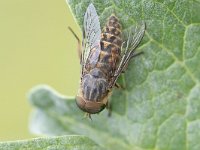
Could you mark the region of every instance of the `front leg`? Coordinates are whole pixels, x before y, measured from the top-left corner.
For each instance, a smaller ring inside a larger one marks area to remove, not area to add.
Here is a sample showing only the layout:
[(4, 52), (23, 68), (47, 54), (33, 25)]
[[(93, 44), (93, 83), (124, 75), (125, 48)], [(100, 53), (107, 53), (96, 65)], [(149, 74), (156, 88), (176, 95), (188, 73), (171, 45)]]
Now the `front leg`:
[(111, 102), (108, 101), (106, 105), (106, 107), (108, 110), (108, 117), (111, 117), (112, 111), (112, 107)]

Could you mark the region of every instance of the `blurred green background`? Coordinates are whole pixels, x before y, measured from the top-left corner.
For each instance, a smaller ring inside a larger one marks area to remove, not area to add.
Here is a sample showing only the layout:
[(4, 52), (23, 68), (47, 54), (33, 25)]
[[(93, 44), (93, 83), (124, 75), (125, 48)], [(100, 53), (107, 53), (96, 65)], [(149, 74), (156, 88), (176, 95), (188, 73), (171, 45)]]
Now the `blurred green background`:
[(78, 87), (79, 77), (79, 62), (76, 50), (77, 44), (76, 40), (68, 30), (66, 26), (71, 26), (78, 34), (81, 38), (80, 30), (75, 22), (65, 1), (66, 0), (9, 0), (11, 1), (0, 0), (0, 78), (0, 141), (32, 138), (34, 136), (29, 133), (28, 126), (29, 116), (32, 108), (30, 106), (27, 99), (27, 92), (34, 86), (40, 84), (48, 84), (63, 94), (71, 96), (75, 95)]

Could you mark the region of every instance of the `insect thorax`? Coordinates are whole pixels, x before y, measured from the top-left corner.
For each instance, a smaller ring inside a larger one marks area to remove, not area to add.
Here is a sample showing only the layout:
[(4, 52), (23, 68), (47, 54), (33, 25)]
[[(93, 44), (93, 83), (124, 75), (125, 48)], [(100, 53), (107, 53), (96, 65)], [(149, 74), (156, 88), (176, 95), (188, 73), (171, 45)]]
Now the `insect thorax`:
[(108, 93), (108, 85), (107, 81), (104, 76), (103, 72), (99, 69), (97, 68), (93, 68), (89, 73), (84, 75), (82, 79), (81, 86), (83, 96), (86, 100), (93, 101), (101, 101)]

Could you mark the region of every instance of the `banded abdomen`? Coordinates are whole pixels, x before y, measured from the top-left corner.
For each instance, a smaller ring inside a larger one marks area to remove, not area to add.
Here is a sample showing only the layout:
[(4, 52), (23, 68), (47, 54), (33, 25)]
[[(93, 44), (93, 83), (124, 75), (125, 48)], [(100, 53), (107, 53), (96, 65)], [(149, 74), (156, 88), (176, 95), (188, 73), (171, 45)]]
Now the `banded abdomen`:
[(102, 32), (101, 37), (101, 43), (100, 41), (101, 47), (101, 51), (99, 60), (97, 65), (98, 66), (96, 67), (103, 71), (108, 78), (109, 79), (113, 76), (114, 72), (115, 71), (120, 58), (121, 48), (122, 41), (121, 36), (121, 26), (119, 22), (119, 21), (115, 15), (111, 15), (109, 18), (107, 23), (105, 27)]

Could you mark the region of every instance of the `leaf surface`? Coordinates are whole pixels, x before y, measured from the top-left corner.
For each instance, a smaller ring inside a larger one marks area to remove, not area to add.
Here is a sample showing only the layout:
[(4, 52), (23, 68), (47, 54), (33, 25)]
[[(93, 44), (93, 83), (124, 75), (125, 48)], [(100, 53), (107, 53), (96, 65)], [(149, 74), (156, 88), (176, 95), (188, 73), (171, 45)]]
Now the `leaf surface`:
[(53, 137), (37, 138), (29, 140), (24, 140), (9, 142), (0, 142), (0, 149), (5, 150), (63, 150), (61, 149), (73, 150), (77, 149), (80, 150), (95, 150), (99, 149), (97, 145), (92, 141), (88, 138), (83, 136), (61, 136), (57, 137)]
[[(92, 115), (92, 121), (83, 118), (83, 113), (77, 108), (73, 98), (69, 98), (61, 96), (50, 88), (38, 87), (31, 92), (29, 100), (37, 108), (32, 116), (31, 129), (34, 133), (52, 135), (75, 134), (85, 135), (94, 141), (102, 147), (110, 149), (139, 149), (144, 150), (148, 149), (175, 150), (179, 149), (184, 150), (196, 150), (200, 149), (200, 131), (200, 92), (200, 1), (196, 0), (165, 0), (134, 0), (136, 1), (129, 0), (125, 1), (121, 0), (104, 0), (100, 1), (94, 0), (92, 2), (96, 8), (102, 26), (111, 13), (115, 12), (120, 20), (124, 30), (133, 25), (141, 21), (145, 21), (147, 28), (144, 39), (137, 50), (144, 51), (144, 54), (134, 58), (129, 65), (126, 73), (122, 75), (121, 80), (126, 89), (115, 89), (111, 98), (113, 111), (111, 117), (107, 116), (108, 112), (105, 110), (98, 115)], [(79, 1), (77, 0), (69, 0), (68, 2), (80, 26), (82, 26), (83, 18), (86, 9), (89, 4), (88, 0)]]

